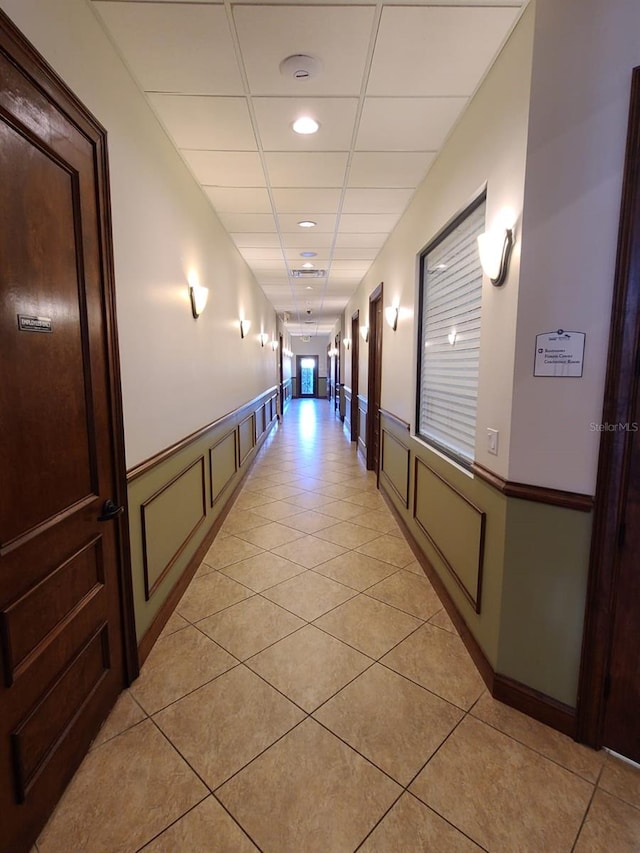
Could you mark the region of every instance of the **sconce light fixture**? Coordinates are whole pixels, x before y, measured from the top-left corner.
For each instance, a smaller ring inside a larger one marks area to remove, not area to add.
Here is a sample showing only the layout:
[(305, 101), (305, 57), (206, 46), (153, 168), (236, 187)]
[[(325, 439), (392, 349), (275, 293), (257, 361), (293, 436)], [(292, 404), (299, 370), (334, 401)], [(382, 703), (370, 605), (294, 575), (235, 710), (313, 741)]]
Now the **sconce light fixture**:
[(481, 264), (483, 271), (490, 279), (494, 286), (501, 286), (506, 280), (509, 262), (514, 242), (512, 227), (497, 227), (477, 237)]
[(192, 312), (194, 319), (197, 319), (204, 310), (207, 303), (209, 289), (193, 283), (189, 288), (190, 297)]
[(276, 339), (272, 339), (271, 342), (271, 347), (273, 351), (276, 351), (278, 349), (279, 343)]
[(351, 339), (347, 338), (345, 338), (344, 341), (344, 345), (346, 350), (349, 350), (351, 346)]
[(369, 327), (366, 325), (364, 325), (360, 327), (360, 333), (362, 338), (365, 343), (368, 343), (369, 339)]
[(264, 332), (259, 335), (259, 339), (262, 347), (266, 346), (265, 345), (269, 340), (269, 336), (268, 334)]
[(388, 306), (385, 310), (385, 318), (388, 324), (394, 332), (397, 328), (399, 309), (397, 306)]
[(242, 319), (240, 322), (240, 330), (241, 338), (244, 339), (247, 335), (249, 331), (251, 324), (250, 320)]

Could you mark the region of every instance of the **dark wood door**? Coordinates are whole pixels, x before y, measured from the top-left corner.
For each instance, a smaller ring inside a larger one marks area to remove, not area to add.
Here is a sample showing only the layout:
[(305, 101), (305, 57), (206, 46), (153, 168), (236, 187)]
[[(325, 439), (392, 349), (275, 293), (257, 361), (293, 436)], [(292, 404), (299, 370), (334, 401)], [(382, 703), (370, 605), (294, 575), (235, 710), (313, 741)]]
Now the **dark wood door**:
[(2, 373), (0, 384), (0, 773), (1, 851), (28, 850), (123, 686), (126, 676), (122, 599), (123, 513), (101, 522), (106, 499), (122, 502), (122, 447), (115, 421), (118, 366), (113, 364), (113, 316), (107, 288), (109, 250), (105, 187), (95, 127), (4, 17), (0, 16), (0, 358)]
[(380, 446), (380, 416), (381, 394), (382, 350), (382, 322), (383, 288), (382, 282), (370, 296), (369, 313), (369, 370), (367, 424), (367, 469), (379, 472)]
[(355, 312), (352, 318), (352, 327), (351, 334), (352, 344), (351, 375), (352, 392), (350, 417), (351, 423), (351, 441), (357, 441), (359, 429), (359, 407), (358, 403), (359, 385), (359, 312)]

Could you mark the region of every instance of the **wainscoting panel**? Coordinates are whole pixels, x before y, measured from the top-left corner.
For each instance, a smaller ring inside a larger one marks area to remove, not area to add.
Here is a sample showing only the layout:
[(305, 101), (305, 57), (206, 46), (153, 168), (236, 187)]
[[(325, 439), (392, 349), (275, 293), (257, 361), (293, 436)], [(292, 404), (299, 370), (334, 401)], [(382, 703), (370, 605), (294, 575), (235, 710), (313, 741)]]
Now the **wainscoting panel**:
[(415, 480), (413, 514), (417, 524), (428, 539), (478, 615), (481, 611), (481, 600), (486, 514), (421, 460), (415, 459)]
[(382, 437), (381, 444), (381, 461), (380, 476), (395, 494), (406, 509), (409, 505), (410, 457), (410, 450), (408, 446), (393, 434), (382, 427), (381, 433)]
[(145, 598), (149, 600), (168, 571), (206, 517), (205, 464), (201, 456), (141, 505), (141, 520), (143, 543), (143, 563), (145, 586)]
[(344, 388), (345, 404), (345, 415), (344, 422), (350, 432), (351, 430), (351, 413), (352, 391), (351, 389), (345, 386)]
[(211, 485), (211, 504), (212, 508), (231, 483), (238, 469), (238, 433), (235, 429), (221, 438), (209, 449), (209, 469)]
[(368, 403), (367, 399), (361, 395), (358, 395), (358, 446), (359, 448), (366, 458), (366, 454), (367, 448), (366, 444), (367, 428), (367, 419)]
[(238, 429), (239, 437), (239, 463), (241, 467), (244, 464), (255, 445), (255, 413), (252, 413), (241, 422)]

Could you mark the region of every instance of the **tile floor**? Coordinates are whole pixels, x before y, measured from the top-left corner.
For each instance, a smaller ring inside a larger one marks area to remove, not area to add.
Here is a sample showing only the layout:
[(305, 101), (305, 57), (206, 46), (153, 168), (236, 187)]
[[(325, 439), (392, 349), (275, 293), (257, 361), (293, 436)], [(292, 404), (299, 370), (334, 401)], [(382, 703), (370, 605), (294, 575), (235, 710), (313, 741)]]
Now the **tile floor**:
[(200, 853), (262, 850), (277, 853), (384, 853), (500, 851), (507, 853), (622, 853), (640, 850), (640, 770), (588, 749), (497, 702), (488, 695), (453, 626), (363, 464), (326, 401), (301, 401), (291, 404), (282, 426), (268, 439), (226, 521), (132, 688), (123, 693), (39, 840), (38, 853), (144, 851), (148, 853)]

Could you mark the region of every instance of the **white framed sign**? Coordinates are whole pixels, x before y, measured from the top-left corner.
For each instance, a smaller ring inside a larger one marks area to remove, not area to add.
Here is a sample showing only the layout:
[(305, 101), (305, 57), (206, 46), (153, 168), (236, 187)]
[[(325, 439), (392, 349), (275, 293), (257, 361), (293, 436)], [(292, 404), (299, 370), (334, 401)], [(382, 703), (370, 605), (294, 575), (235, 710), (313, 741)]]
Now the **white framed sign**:
[(581, 332), (567, 331), (560, 329), (554, 332), (543, 333), (536, 336), (534, 371), (534, 376), (549, 377), (571, 377), (578, 378), (583, 376), (583, 363), (586, 334)]

